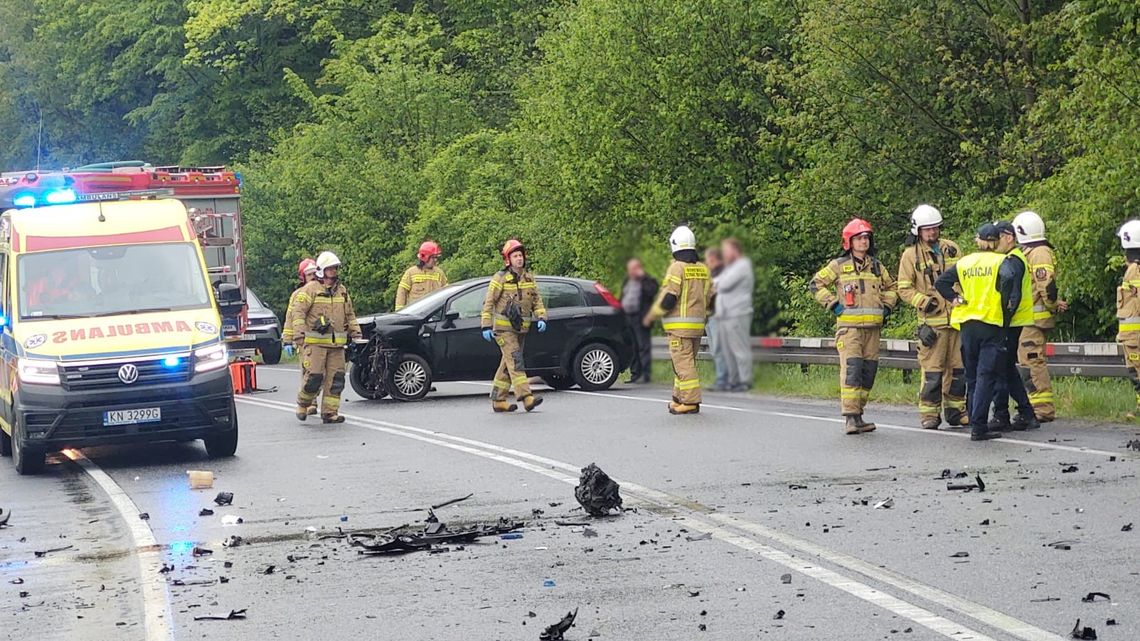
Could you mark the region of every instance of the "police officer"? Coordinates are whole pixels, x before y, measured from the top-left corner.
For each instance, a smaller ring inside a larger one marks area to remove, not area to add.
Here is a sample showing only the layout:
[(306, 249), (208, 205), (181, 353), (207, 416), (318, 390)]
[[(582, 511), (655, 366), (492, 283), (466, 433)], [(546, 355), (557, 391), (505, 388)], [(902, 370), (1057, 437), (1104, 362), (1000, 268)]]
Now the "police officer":
[(1117, 309), (1118, 329), (1117, 340), (1123, 347), (1125, 364), (1129, 371), (1129, 377), (1136, 393), (1136, 405), (1137, 409), (1127, 415), (1130, 420), (1140, 416), (1140, 220), (1132, 220), (1125, 223), (1120, 229), (1118, 233), (1127, 264), (1123, 279), (1117, 293)]
[(305, 421), (318, 394), (323, 392), (320, 412), (324, 423), (344, 423), (344, 417), (339, 414), (340, 398), (345, 382), (345, 349), (349, 341), (362, 341), (362, 335), (347, 289), (339, 280), (340, 259), (334, 254), (327, 251), (319, 254), (317, 260), (317, 280), (308, 283), (296, 295), (292, 309), (294, 338), (303, 344), (302, 367), (308, 371), (298, 397), (296, 415), (299, 420)]
[(911, 214), (911, 230), (899, 264), (898, 287), (900, 298), (916, 308), (919, 322), (918, 335), (918, 359), (924, 379), (918, 396), (921, 426), (925, 429), (937, 429), (941, 422), (940, 413), (944, 413), (947, 424), (956, 428), (968, 424), (965, 399), (966, 387), (959, 332), (949, 325), (949, 304), (939, 296), (934, 286), (937, 279), (946, 269), (956, 264), (962, 252), (954, 242), (939, 237), (944, 218), (937, 208), (922, 203)]
[(485, 340), (497, 343), (501, 351), (501, 363), (494, 379), (491, 394), (493, 412), (512, 412), (517, 410), (517, 404), (507, 402), (509, 391), (513, 385), (516, 398), (522, 401), (526, 411), (530, 412), (542, 403), (543, 399), (534, 395), (530, 389), (524, 363), (524, 339), (533, 322), (540, 333), (547, 330), (546, 311), (534, 277), (527, 268), (527, 256), (525, 246), (515, 238), (507, 241), (502, 250), (505, 267), (494, 275), (489, 283), (481, 314), (482, 335)]
[(696, 366), (696, 357), (705, 328), (707, 317), (712, 305), (713, 285), (708, 267), (698, 259), (695, 235), (688, 226), (679, 226), (672, 233), (669, 240), (673, 261), (668, 268), (654, 304), (643, 320), (644, 327), (649, 327), (660, 318), (667, 337), (674, 373), (673, 397), (667, 408), (672, 415), (698, 414), (702, 399), (699, 376)]
[[(1003, 354), (1003, 373), (996, 379), (993, 397), (994, 417), (989, 424), (989, 428), (997, 431), (1010, 430), (1021, 431), (1040, 427), (1026, 387), (1027, 370), (1018, 367), (1018, 359), (1021, 352), (1021, 338), (1026, 330), (1032, 328), (1034, 322), (1034, 288), (1027, 257), (1016, 244), (1016, 231), (1014, 225), (1005, 221), (994, 222), (999, 234), (998, 251), (1018, 260), (1024, 268), (1024, 293), (1005, 333), (1006, 350)], [(1008, 407), (1011, 394), (1019, 409), (1019, 415), (1011, 421)]]
[(1023, 328), (1020, 333), (1017, 357), (1019, 372), (1039, 422), (1049, 422), (1055, 420), (1055, 404), (1045, 351), (1049, 332), (1055, 328), (1054, 314), (1067, 310), (1067, 303), (1059, 299), (1056, 281), (1054, 250), (1046, 239), (1044, 222), (1034, 211), (1024, 211), (1016, 216), (1012, 222), (1020, 248), (1027, 260), (1033, 291), (1033, 323)]
[[(1009, 376), (1008, 328), (1025, 316), (1022, 298), (1032, 298), (1024, 262), (999, 250), (1000, 245), (1009, 250), (1013, 245), (1012, 232), (1004, 242), (998, 227), (991, 222), (979, 227), (975, 241), (978, 251), (963, 258), (937, 279), (936, 288), (940, 295), (952, 304), (951, 324), (961, 332), (963, 358), (966, 372), (969, 421), (972, 428), (971, 439), (977, 441), (999, 438), (1003, 435), (989, 426), (989, 411), (998, 377)], [(1022, 411), (1032, 416), (1032, 410), (1025, 398)]]
[(429, 294), (448, 285), (448, 281), (445, 274), (437, 265), (442, 252), (438, 244), (430, 240), (422, 243), (417, 253), (417, 264), (408, 268), (403, 274), (398, 285), (395, 304), (395, 311), (399, 311), (404, 307)]
[[(294, 323), (293, 310), (297, 295), (307, 283), (316, 279), (317, 266), (316, 261), (311, 258), (305, 257), (298, 265), (298, 275), (300, 279), (300, 286), (296, 288), (290, 296), (286, 312), (282, 333), (283, 349), (291, 358), (300, 349), (301, 345), (296, 339), (293, 327)], [(308, 374), (302, 363), (301, 371), (302, 385)], [(310, 406), (307, 413), (312, 416), (317, 411), (315, 406)]]
[(898, 302), (896, 284), (884, 265), (876, 258), (872, 226), (866, 221), (855, 217), (842, 230), (843, 253), (816, 273), (810, 285), (811, 291), (818, 302), (837, 316), (836, 346), (840, 360), (841, 412), (845, 419), (845, 434), (875, 431), (876, 424), (864, 421), (863, 413), (877, 374), (881, 329), (885, 321)]

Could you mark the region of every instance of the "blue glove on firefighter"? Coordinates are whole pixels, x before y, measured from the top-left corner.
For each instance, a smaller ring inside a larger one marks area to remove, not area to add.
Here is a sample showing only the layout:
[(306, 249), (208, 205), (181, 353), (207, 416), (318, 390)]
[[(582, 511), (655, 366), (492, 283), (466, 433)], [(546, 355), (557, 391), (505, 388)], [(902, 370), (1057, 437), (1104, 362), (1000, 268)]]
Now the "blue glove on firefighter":
[(842, 315), (846, 308), (842, 303), (836, 302), (832, 308), (832, 312), (837, 316)]
[(296, 350), (293, 344), (289, 343), (284, 345), (283, 349), (284, 353), (290, 357), (294, 357)]
[(547, 328), (546, 320), (538, 320), (537, 323), (537, 329), (539, 333), (545, 332)]
[(482, 330), (482, 335), (485, 341), (489, 342), (493, 342), (494, 340), (493, 334), (493, 330), (489, 329)]

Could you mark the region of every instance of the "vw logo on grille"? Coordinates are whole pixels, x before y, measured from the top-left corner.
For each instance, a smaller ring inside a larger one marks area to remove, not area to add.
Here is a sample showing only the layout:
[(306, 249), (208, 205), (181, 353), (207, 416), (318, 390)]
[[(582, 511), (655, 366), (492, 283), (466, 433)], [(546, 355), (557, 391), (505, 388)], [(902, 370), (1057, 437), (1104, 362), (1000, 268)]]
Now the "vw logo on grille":
[(125, 384), (132, 384), (138, 380), (139, 373), (137, 367), (133, 364), (128, 363), (120, 367), (118, 371), (118, 378)]

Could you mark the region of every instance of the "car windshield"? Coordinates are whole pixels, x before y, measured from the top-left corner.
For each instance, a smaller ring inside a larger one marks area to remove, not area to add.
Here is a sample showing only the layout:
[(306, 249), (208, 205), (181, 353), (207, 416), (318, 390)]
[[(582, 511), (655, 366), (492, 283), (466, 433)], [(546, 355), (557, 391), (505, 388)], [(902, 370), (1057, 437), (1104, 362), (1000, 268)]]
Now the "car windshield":
[(457, 284), (448, 286), (436, 291), (431, 294), (408, 305), (395, 313), (416, 316), (426, 316), (437, 308), (443, 305), (447, 298), (454, 294), (461, 289), (467, 288), (468, 284)]
[(247, 300), (250, 311), (258, 311), (267, 310), (267, 308), (261, 300), (256, 295), (252, 290), (247, 288)]
[(86, 317), (199, 308), (211, 305), (209, 294), (195, 245), (191, 243), (153, 244), (92, 247), (20, 255), (18, 265), (19, 307), (21, 318), (30, 320), (56, 318)]

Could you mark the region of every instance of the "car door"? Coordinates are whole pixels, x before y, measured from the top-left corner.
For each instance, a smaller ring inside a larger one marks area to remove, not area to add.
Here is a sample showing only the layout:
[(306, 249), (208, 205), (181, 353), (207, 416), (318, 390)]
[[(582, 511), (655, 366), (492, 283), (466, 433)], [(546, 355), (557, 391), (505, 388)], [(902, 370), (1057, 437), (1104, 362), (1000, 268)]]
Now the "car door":
[(542, 369), (552, 369), (561, 366), (560, 360), (567, 347), (576, 346), (591, 329), (593, 322), (593, 314), (591, 308), (586, 306), (583, 295), (578, 285), (569, 281), (546, 279), (539, 277), (538, 282), (538, 289), (547, 310), (548, 326), (546, 333), (538, 333), (536, 328), (532, 326), (526, 340), (524, 358), (528, 371)]
[(440, 379), (459, 380), (465, 379), (486, 380), (492, 379), (502, 356), (497, 345), (486, 341), (482, 337), (480, 316), (487, 286), (483, 282), (451, 297), (444, 308), (443, 320), (436, 325), (433, 338), (438, 350), (442, 347), (442, 357), (440, 367), (444, 368), (440, 375)]

